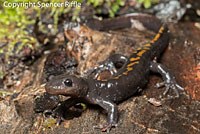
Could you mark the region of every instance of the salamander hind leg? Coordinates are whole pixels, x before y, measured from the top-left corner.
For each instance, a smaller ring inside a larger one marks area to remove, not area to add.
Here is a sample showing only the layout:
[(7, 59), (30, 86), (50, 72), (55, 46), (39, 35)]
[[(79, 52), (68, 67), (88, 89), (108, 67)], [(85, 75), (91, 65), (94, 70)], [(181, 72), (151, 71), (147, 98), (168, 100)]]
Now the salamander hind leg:
[(164, 86), (166, 87), (166, 89), (163, 94), (164, 95), (166, 95), (171, 88), (175, 93), (177, 98), (178, 96), (179, 98), (179, 94), (178, 90), (184, 91), (184, 87), (183, 89), (180, 85), (177, 84), (175, 77), (172, 72), (163, 65), (155, 62), (151, 62), (150, 66), (150, 70), (153, 72), (161, 74), (162, 78), (163, 78), (164, 82), (156, 84), (157, 89), (158, 88)]
[[(100, 74), (102, 72), (108, 70), (111, 74), (112, 76), (117, 73), (119, 69), (123, 67), (123, 66), (126, 62), (128, 58), (126, 56), (119, 54), (114, 54), (112, 55), (105, 60), (99, 63), (98, 62), (99, 66), (94, 67), (90, 68), (86, 74), (85, 78), (86, 77), (90, 76), (92, 75), (93, 77), (93, 79), (97, 79), (97, 78)], [(94, 74), (94, 77), (93, 75), (91, 74)]]

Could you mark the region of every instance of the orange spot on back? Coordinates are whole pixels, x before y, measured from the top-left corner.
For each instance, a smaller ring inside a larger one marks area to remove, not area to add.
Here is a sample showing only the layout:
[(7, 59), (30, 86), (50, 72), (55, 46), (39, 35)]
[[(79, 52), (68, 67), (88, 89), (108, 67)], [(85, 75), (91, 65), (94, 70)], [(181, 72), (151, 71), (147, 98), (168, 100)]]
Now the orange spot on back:
[(130, 71), (134, 69), (129, 67), (128, 66), (127, 71)]
[(156, 41), (152, 40), (151, 43), (154, 43)]
[(114, 77), (114, 79), (119, 79), (120, 76), (121, 78), (121, 75), (117, 75), (119, 76)]
[(146, 52), (146, 50), (142, 50), (136, 55), (141, 56)]
[(162, 26), (159, 31), (160, 34), (163, 33), (164, 27)]
[(154, 41), (157, 41), (159, 39), (160, 35), (160, 33), (159, 33), (155, 36)]
[(146, 50), (150, 50), (150, 48), (146, 47), (142, 49)]
[(161, 34), (163, 33), (164, 27), (162, 26), (159, 30), (155, 37), (151, 42), (152, 43), (153, 43), (158, 40)]
[(134, 62), (127, 65), (129, 67), (135, 64), (139, 64), (138, 60), (137, 62)]
[(137, 57), (135, 58), (130, 58), (130, 62), (131, 61), (139, 60), (140, 58), (141, 57)]
[(137, 53), (137, 51), (133, 51), (133, 53)]
[(152, 45), (149, 43), (144, 45), (146, 47), (150, 47)]
[(128, 72), (123, 72), (124, 75), (127, 75)]

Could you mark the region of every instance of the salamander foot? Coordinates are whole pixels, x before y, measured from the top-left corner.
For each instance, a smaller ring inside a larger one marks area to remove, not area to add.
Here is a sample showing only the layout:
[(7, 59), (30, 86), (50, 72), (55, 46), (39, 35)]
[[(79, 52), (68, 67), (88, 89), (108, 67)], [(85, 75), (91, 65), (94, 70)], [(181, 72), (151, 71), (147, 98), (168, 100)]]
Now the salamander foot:
[(97, 126), (93, 126), (94, 129), (101, 129), (103, 133), (104, 132), (110, 133), (108, 132), (110, 131), (112, 127), (117, 127), (117, 123), (108, 123), (104, 124), (102, 126), (102, 124)]
[(116, 73), (117, 73), (117, 69), (115, 68), (113, 63), (112, 62), (108, 64), (106, 63), (99, 66), (94, 67), (89, 69), (85, 76), (86, 77), (87, 77), (93, 74), (94, 72), (95, 76), (94, 74), (93, 79), (97, 79), (97, 78), (100, 74), (100, 73), (104, 71), (109, 70), (111, 74), (112, 75)]
[(158, 88), (164, 86), (166, 87), (166, 89), (163, 94), (164, 95), (166, 95), (168, 93), (169, 89), (172, 89), (175, 93), (177, 98), (178, 96), (179, 98), (179, 94), (178, 90), (184, 91), (184, 87), (183, 89), (180, 85), (177, 84), (174, 74), (168, 69), (163, 65), (155, 62), (151, 62), (150, 69), (151, 71), (161, 74), (162, 78), (163, 78), (164, 82), (156, 84), (155, 88), (156, 87)]
[(89, 69), (85, 76), (83, 77), (87, 77), (93, 75), (91, 74), (96, 74), (93, 77), (93, 79), (97, 79), (97, 78), (100, 74), (102, 72), (107, 70), (110, 71), (110, 72), (112, 76), (117, 73), (119, 69), (121, 69), (123, 65), (127, 62), (127, 57), (120, 54), (114, 54), (112, 55), (107, 59), (103, 61), (98, 63), (100, 65)]
[(64, 110), (62, 108), (58, 107), (56, 109), (52, 111), (52, 116), (57, 119), (57, 125), (60, 125), (62, 121), (63, 122), (65, 120), (64, 117)]
[(60, 125), (63, 120), (64, 122), (64, 115), (63, 117), (64, 113), (59, 107), (59, 105), (56, 109), (52, 110), (48, 109), (50, 110), (45, 110), (43, 113), (43, 117), (45, 117), (49, 116), (57, 119), (56, 124), (59, 125)]
[(177, 98), (178, 96), (179, 98), (179, 94), (178, 90), (184, 91), (184, 88), (183, 88), (179, 85), (175, 82), (177, 81), (166, 81), (164, 82), (158, 83), (154, 86), (157, 88), (159, 88), (165, 86), (166, 88), (166, 89), (163, 93), (163, 95), (166, 95), (171, 88), (175, 93)]

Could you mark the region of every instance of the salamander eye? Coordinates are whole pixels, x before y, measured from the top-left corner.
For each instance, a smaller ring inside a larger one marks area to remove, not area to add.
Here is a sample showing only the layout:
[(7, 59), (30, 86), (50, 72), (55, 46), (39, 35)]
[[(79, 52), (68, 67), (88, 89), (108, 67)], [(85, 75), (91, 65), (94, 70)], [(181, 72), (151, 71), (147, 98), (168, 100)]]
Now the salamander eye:
[(72, 80), (70, 79), (66, 79), (64, 82), (64, 83), (66, 86), (71, 87), (72, 85)]

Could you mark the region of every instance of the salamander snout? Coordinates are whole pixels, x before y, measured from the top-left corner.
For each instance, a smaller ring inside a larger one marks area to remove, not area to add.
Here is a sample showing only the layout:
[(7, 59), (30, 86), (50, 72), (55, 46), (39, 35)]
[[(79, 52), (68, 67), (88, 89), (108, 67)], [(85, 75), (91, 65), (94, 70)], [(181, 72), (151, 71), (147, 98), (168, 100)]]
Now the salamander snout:
[(87, 84), (85, 80), (81, 78), (75, 77), (77, 76), (67, 75), (61, 75), (53, 77), (50, 81), (49, 80), (45, 86), (45, 90), (50, 94), (57, 95), (74, 96), (79, 96), (79, 94), (83, 94), (81, 93), (86, 91), (83, 91), (83, 87), (85, 89), (88, 89), (84, 87), (87, 87)]

